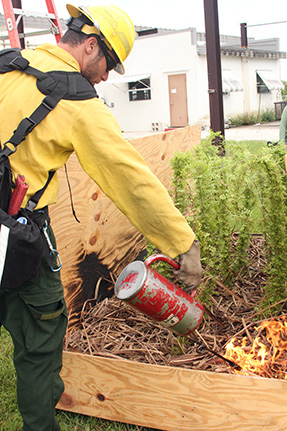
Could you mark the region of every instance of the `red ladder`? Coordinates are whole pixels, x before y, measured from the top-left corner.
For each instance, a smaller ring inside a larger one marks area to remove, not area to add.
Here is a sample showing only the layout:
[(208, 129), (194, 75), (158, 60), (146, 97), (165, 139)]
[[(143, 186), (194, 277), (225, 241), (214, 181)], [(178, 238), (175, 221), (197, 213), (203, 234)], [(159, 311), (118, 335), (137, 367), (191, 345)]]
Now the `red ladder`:
[[(11, 47), (24, 48), (25, 44), (24, 41), (24, 37), (29, 35), (30, 36), (34, 34), (36, 35), (42, 34), (53, 33), (58, 43), (62, 36), (62, 31), (59, 18), (56, 9), (55, 5), (54, 0), (45, 0), (47, 8), (48, 13), (43, 14), (35, 13), (37, 17), (47, 18), (51, 25), (51, 28), (48, 30), (27, 34), (25, 36), (23, 29), (23, 18), (26, 14), (22, 9), (22, 0), (2, 0), (2, 4), (4, 12), (4, 15)], [(15, 8), (13, 6), (20, 7), (20, 9)]]

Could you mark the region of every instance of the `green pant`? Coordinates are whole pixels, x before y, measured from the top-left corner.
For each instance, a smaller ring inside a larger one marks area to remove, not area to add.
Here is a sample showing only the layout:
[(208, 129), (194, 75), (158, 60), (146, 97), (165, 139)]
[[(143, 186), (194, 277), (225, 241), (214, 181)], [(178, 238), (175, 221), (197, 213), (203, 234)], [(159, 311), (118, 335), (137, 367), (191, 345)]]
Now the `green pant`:
[[(55, 407), (59, 400), (64, 389), (63, 382), (59, 375), (62, 365), (62, 348), (67, 322), (67, 315), (62, 286), (59, 273), (53, 273), (43, 258), (40, 274), (19, 289), (8, 293), (0, 289), (0, 323), (8, 330), (12, 337), (14, 345), (14, 363), (17, 375), (17, 397), (19, 409), (23, 419), (23, 431), (55, 431), (60, 429), (55, 416)], [(54, 243), (53, 231), (49, 227), (49, 234)]]

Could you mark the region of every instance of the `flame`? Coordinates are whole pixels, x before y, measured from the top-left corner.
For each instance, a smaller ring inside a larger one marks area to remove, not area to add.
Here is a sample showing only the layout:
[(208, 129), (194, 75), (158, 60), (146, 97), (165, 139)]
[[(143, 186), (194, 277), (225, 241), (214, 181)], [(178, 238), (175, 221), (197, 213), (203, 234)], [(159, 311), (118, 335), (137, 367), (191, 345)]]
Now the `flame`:
[(262, 376), (287, 380), (287, 316), (281, 316), (280, 318), (262, 322), (259, 327), (255, 327), (257, 334), (254, 340), (244, 337), (240, 340), (234, 337), (226, 346), (226, 350), (225, 357), (240, 366), (240, 370), (233, 370), (239, 374), (249, 375), (252, 373)]

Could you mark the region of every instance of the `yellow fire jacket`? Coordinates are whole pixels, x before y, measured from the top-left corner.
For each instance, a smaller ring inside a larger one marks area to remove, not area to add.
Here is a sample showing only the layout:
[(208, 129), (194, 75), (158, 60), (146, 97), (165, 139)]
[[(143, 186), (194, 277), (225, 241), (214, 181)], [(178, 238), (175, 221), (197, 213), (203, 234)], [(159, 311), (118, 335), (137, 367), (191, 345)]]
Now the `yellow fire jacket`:
[[(189, 250), (195, 236), (184, 218), (174, 206), (166, 190), (160, 182), (152, 173), (139, 153), (122, 136), (120, 128), (116, 120), (101, 100), (95, 98), (90, 100), (78, 101), (61, 100), (56, 108), (38, 125), (10, 158), (12, 169), (16, 176), (19, 173), (25, 176), (26, 182), (30, 185), (26, 200), (46, 183), (48, 172), (60, 169), (67, 161), (72, 152), (75, 152), (83, 169), (126, 216), (133, 225), (161, 251), (172, 258)], [(19, 122), (25, 117), (29, 116), (40, 103), (44, 96), (36, 87), (35, 78), (18, 71), (13, 71), (0, 76), (0, 139), (2, 144), (9, 139)], [(71, 55), (59, 47), (47, 43), (35, 49), (22, 51), (22, 55), (29, 60), (30, 65), (44, 71), (58, 70), (80, 72), (79, 65)], [(56, 173), (39, 203), (38, 208), (56, 203), (58, 194), (58, 181)]]

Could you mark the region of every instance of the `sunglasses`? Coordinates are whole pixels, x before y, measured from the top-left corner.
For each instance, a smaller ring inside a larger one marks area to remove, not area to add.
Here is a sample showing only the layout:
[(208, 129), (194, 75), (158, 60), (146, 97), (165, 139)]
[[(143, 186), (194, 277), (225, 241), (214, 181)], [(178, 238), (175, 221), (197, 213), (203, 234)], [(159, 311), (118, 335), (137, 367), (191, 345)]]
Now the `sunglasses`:
[(106, 71), (108, 72), (112, 70), (116, 67), (117, 64), (113, 57), (110, 54), (107, 49), (105, 44), (101, 39), (97, 38), (99, 45), (105, 57), (106, 61), (107, 67)]

